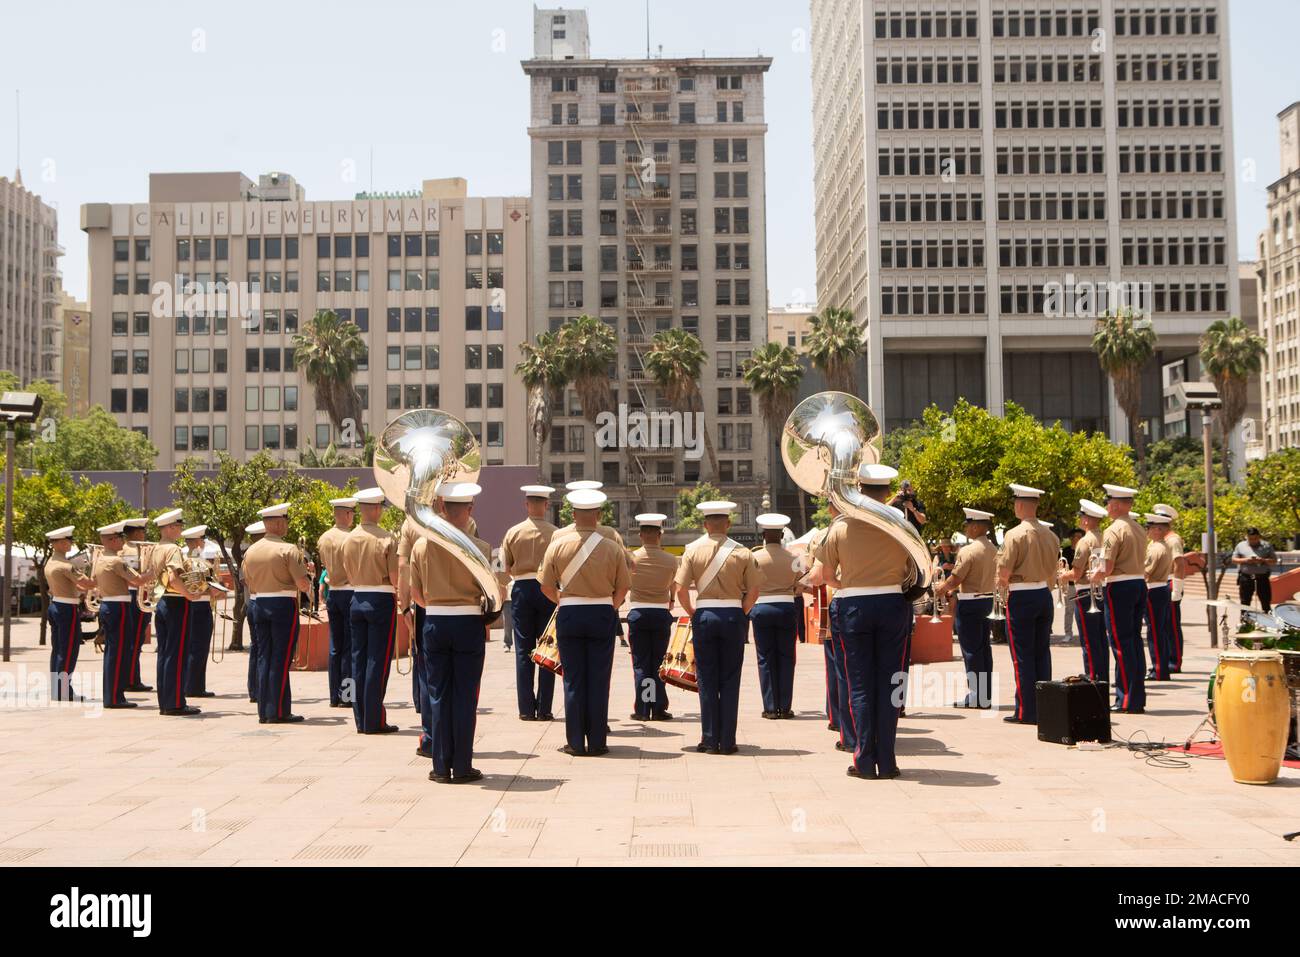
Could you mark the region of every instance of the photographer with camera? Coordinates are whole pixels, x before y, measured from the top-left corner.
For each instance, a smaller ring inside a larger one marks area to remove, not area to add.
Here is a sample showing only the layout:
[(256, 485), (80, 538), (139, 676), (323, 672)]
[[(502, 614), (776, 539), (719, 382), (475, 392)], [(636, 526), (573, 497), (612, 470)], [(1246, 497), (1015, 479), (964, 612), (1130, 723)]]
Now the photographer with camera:
[(903, 512), (905, 517), (919, 532), (927, 522), (927, 517), (923, 505), (916, 496), (910, 480), (903, 480), (900, 485), (899, 490), (888, 503)]

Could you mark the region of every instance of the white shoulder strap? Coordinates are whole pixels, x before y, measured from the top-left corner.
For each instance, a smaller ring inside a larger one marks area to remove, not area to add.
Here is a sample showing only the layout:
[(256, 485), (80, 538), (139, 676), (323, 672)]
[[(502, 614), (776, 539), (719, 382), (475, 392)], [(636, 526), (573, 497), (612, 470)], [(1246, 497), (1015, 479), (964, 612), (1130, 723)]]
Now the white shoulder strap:
[(696, 587), (697, 595), (703, 592), (716, 577), (727, 557), (739, 546), (738, 542), (729, 538), (720, 544), (713, 558), (697, 581)]
[(560, 578), (560, 590), (565, 591), (586, 561), (604, 539), (600, 533), (593, 531), (584, 542), (579, 551), (566, 567)]

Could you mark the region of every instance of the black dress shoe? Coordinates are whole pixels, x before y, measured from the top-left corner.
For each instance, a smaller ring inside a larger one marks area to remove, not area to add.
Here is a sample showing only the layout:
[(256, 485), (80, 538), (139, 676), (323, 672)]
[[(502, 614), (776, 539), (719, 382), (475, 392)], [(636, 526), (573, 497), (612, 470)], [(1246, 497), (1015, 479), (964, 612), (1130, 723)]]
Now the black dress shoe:
[(735, 744), (727, 748), (719, 748), (718, 753), (725, 755), (733, 755), (738, 753), (739, 749)]
[(476, 769), (471, 768), (469, 771), (462, 775), (453, 775), (451, 782), (453, 784), (466, 784), (481, 780), (485, 777), (482, 772)]
[(341, 701), (339, 702), (331, 702), (329, 707), (333, 708), (342, 709), (347, 709), (351, 710), (352, 706), (350, 703), (346, 703)]
[(280, 717), (270, 718), (267, 723), (276, 724), (285, 724), (300, 723), (305, 720), (304, 716), (295, 714), (290, 714)]
[(878, 776), (873, 772), (862, 772), (854, 765), (850, 765), (846, 772), (847, 776), (863, 779), (874, 779)]
[(778, 713), (778, 717), (782, 719), (794, 719), (795, 715), (793, 711), (789, 709), (784, 709)]
[(137, 683), (136, 684), (128, 685), (125, 690), (131, 692), (141, 693), (154, 691), (153, 686)]
[(587, 752), (573, 749), (570, 745), (566, 744), (556, 749), (560, 752), (571, 756), (586, 756)]
[(827, 724), (827, 730), (834, 732), (838, 732), (840, 730), (838, 725), (832, 722)]
[(519, 720), (529, 722), (533, 722), (538, 720), (535, 715), (523, 714), (519, 714)]
[(642, 722), (653, 720), (651, 716), (647, 715), (644, 716), (633, 713), (629, 715), (630, 720)]
[(762, 719), (774, 720), (779, 717), (779, 712), (766, 710), (761, 713)]
[(415, 750), (416, 754), (421, 757), (428, 759), (432, 759), (432, 752), (422, 745), (419, 745)]
[(450, 774), (443, 775), (431, 770), (428, 776), (428, 780), (441, 784), (450, 784), (454, 781)]
[(841, 741), (835, 741), (834, 746), (837, 751), (846, 752), (851, 750)]
[(110, 710), (119, 709), (128, 709), (138, 707), (138, 703), (129, 701), (122, 701), (122, 702), (110, 704), (104, 704), (103, 707)]
[(602, 748), (590, 749), (587, 752), (587, 756), (603, 756), (608, 754), (610, 749), (607, 747), (600, 747)]
[(716, 754), (716, 748), (712, 748), (704, 742), (700, 742), (695, 748), (696, 751), (700, 753), (709, 753), (712, 749)]
[(186, 691), (186, 697), (203, 698), (215, 698), (217, 693), (210, 691), (192, 692)]
[(388, 724), (381, 726), (378, 730), (363, 733), (374, 735), (383, 735), (397, 733), (400, 729), (395, 725)]
[(653, 713), (650, 720), (655, 721), (669, 721), (673, 719), (672, 713), (665, 711)]
[(879, 779), (883, 780), (900, 778), (901, 774), (901, 770), (896, 768), (889, 771), (878, 771), (875, 776)]
[(1005, 723), (1018, 724), (1031, 724), (1036, 723), (1019, 718), (1014, 715), (1009, 715), (1002, 718)]
[(200, 709), (193, 706), (186, 706), (181, 708), (166, 709), (162, 709), (160, 713), (165, 716), (192, 716), (200, 713)]
[(715, 747), (711, 747), (706, 749), (705, 753), (712, 755), (718, 755), (721, 753), (719, 748)]
[(542, 721), (553, 721), (555, 716), (551, 713), (545, 713), (538, 715), (537, 720)]

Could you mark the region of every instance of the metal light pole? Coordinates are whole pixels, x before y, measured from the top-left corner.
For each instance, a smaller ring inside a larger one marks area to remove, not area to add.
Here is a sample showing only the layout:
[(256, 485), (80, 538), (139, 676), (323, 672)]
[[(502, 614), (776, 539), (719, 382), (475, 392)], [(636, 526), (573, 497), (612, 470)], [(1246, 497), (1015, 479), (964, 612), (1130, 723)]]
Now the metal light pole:
[(5, 562), (3, 584), (0, 599), (3, 603), (3, 662), (9, 662), (11, 655), (11, 587), (13, 571), (13, 495), (14, 479), (15, 423), (11, 418), (6, 425), (5, 450), (5, 495), (4, 534)]
[(1203, 410), (1203, 447), (1206, 496), (1206, 542), (1207, 564), (1207, 617), (1212, 649), (1219, 646), (1218, 618), (1214, 604), (1217, 599), (1217, 547), (1214, 520), (1214, 477), (1211, 428), (1211, 418), (1208, 410)]

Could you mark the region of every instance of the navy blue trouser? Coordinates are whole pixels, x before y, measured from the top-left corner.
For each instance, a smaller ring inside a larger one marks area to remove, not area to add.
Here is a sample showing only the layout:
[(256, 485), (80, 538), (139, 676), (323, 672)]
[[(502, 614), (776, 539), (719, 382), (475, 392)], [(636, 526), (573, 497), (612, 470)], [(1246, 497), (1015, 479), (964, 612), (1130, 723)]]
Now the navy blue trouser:
[(659, 670), (669, 645), (674, 619), (668, 608), (635, 608), (628, 612), (628, 632), (634, 682), (634, 702), (633, 713), (639, 718), (646, 718), (666, 712), (668, 708), (668, 696), (665, 683), (659, 677)]
[(764, 712), (785, 712), (791, 710), (792, 702), (797, 636), (797, 616), (795, 602), (755, 603), (748, 616), (753, 628), (754, 640), (761, 696)]
[(840, 731), (838, 688), (836, 673), (835, 654), (836, 643), (833, 633), (829, 632), (821, 634), (821, 642), (824, 654), (826, 698), (826, 711), (828, 718), (828, 723), (832, 730)]
[(485, 660), (486, 631), (481, 615), (430, 615), (424, 614), (421, 653), (428, 693), (429, 733), (434, 773), (441, 775), (463, 776), (471, 770), (479, 691)]
[(1183, 635), (1181, 619), (1181, 611), (1182, 599), (1172, 600), (1172, 581), (1170, 586), (1171, 592), (1170, 612), (1172, 625), (1173, 651), (1171, 662), (1171, 671), (1175, 673), (1181, 672), (1183, 653)]
[(838, 598), (833, 598), (830, 605), (831, 638), (835, 648), (832, 656), (835, 682), (834, 689), (837, 712), (837, 724), (839, 729), (841, 745), (848, 751), (856, 751), (856, 734), (854, 722), (849, 711), (849, 689), (845, 667), (845, 656), (842, 625), (839, 617), (842, 611)]
[(102, 601), (99, 610), (99, 620), (104, 640), (103, 667), (103, 700), (105, 704), (119, 704), (126, 702), (125, 689), (129, 685), (130, 653), (130, 635), (128, 629), (129, 612), (127, 602)]
[(255, 613), (256, 599), (248, 598), (245, 604), (244, 618), (249, 638), (247, 688), (250, 703), (257, 703), (258, 678), (260, 666), (259, 661), (261, 648), (260, 637), (255, 624)]
[(849, 697), (846, 711), (854, 729), (854, 764), (862, 774), (888, 773), (897, 770), (896, 743), (899, 714), (906, 696), (907, 660), (907, 638), (913, 619), (911, 606), (900, 593), (837, 598), (840, 633), (839, 650), (843, 658)]
[(299, 631), (298, 601), (294, 597), (261, 597), (256, 602), (255, 618), (261, 641), (258, 660), (258, 705), (259, 719), (265, 721), (275, 718), (283, 718), (292, 714), (292, 701), (290, 672)]
[(425, 608), (419, 604), (411, 607), (411, 623), (414, 631), (410, 636), (410, 653), (412, 661), (411, 675), (412, 679), (412, 701), (422, 718), (426, 717), (428, 696), (425, 668), (421, 658), (423, 653), (422, 640), (424, 630)]
[(1105, 614), (1112, 652), (1115, 657), (1115, 675), (1116, 707), (1122, 710), (1144, 710), (1146, 701), (1145, 680), (1146, 663), (1141, 640), (1141, 621), (1145, 610), (1147, 589), (1144, 581), (1136, 579), (1105, 584)]
[(796, 614), (796, 636), (799, 643), (806, 643), (806, 626), (805, 601), (802, 595), (795, 596)]
[(351, 680), (352, 670), (350, 609), (353, 593), (352, 589), (330, 589), (326, 599), (329, 633), (328, 684), (330, 704), (350, 703), (353, 695), (350, 686), (345, 689), (344, 682)]
[(556, 607), (543, 593), (537, 580), (520, 580), (513, 583), (511, 591), (513, 646), (514, 651), (518, 714), (523, 717), (539, 717), (552, 714), (555, 682), (554, 673), (535, 664), (530, 657)]
[(1172, 622), (1172, 612), (1169, 586), (1155, 587), (1148, 585), (1146, 599), (1146, 617), (1148, 647), (1150, 648), (1154, 680), (1169, 680), (1175, 653)]
[(991, 623), (987, 616), (992, 612), (994, 598), (990, 596), (985, 598), (957, 599), (954, 619), (959, 645), (963, 658), (968, 685), (968, 696), (965, 703), (970, 707), (992, 707), (992, 684), (993, 662), (990, 639)]
[(1090, 680), (1103, 681), (1108, 680), (1109, 664), (1109, 652), (1104, 617), (1101, 608), (1094, 608), (1089, 591), (1081, 587), (1076, 596), (1074, 612), (1083, 656), (1084, 672)]
[(78, 604), (51, 601), (46, 613), (50, 623), (50, 667), (51, 683), (50, 694), (52, 700), (65, 701), (74, 700), (71, 680), (78, 660), (81, 641)]
[(611, 605), (569, 605), (560, 607), (557, 620), (557, 641), (562, 666), (566, 737), (568, 745), (576, 752), (598, 751), (606, 747), (609, 697), (617, 612)]
[(158, 641), (156, 688), (160, 710), (172, 710), (186, 707), (184, 692), (184, 675), (189, 617), (187, 599), (176, 595), (164, 595), (157, 604), (155, 615), (156, 636)]
[(365, 733), (375, 733), (388, 724), (383, 704), (396, 637), (396, 602), (393, 593), (355, 590), (350, 610), (354, 690), (353, 712), (357, 729)]
[(1050, 639), (1054, 618), (1053, 590), (1045, 587), (1010, 591), (1007, 600), (1006, 622), (1016, 684), (1014, 716), (1023, 722), (1036, 723), (1036, 682), (1052, 680)]
[(137, 686), (142, 684), (140, 665), (141, 654), (144, 641), (149, 635), (152, 614), (141, 611), (137, 603), (138, 599), (138, 589), (131, 589), (129, 593), (131, 600), (129, 607), (128, 629), (132, 637), (132, 654), (130, 676), (130, 685)]
[(739, 698), (744, 656), (744, 647), (748, 634), (748, 622), (740, 608), (696, 608), (692, 621), (692, 637), (695, 655), (700, 702), (702, 743), (708, 748), (728, 750), (736, 746)]
[(206, 600), (189, 602), (190, 621), (189, 626), (192, 637), (187, 650), (187, 659), (185, 671), (185, 691), (187, 695), (199, 695), (206, 692), (206, 669), (210, 654), (214, 631), (214, 621), (211, 602)]

